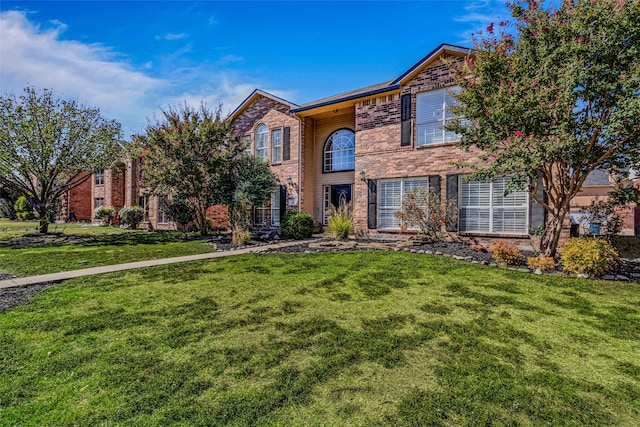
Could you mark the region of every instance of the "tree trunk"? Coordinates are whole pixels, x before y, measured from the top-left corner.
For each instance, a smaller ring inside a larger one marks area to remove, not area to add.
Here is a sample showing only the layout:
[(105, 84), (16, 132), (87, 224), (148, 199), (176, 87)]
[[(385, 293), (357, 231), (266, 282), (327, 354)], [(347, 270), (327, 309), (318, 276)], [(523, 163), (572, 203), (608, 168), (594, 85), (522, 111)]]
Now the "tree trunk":
[(555, 257), (557, 252), (557, 248), (560, 238), (562, 230), (562, 226), (568, 210), (568, 209), (562, 207), (556, 215), (548, 215), (548, 219), (545, 226), (540, 245), (541, 252), (544, 256)]
[(49, 224), (47, 216), (48, 212), (46, 208), (47, 207), (38, 209), (39, 219), (39, 232), (40, 234), (44, 234), (48, 233), (48, 228)]

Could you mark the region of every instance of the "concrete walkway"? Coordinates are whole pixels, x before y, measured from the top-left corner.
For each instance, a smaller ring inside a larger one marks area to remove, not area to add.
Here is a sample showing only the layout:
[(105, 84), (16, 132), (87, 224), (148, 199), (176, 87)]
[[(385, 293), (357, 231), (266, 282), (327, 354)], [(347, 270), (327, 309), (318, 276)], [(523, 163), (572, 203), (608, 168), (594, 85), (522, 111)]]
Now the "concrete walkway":
[(311, 242), (316, 240), (304, 240), (300, 241), (295, 241), (278, 243), (227, 251), (221, 251), (209, 253), (178, 257), (149, 260), (120, 264), (88, 268), (35, 276), (14, 278), (12, 279), (0, 280), (0, 289), (6, 288), (26, 286), (46, 282), (55, 282), (80, 277), (121, 271), (170, 264), (200, 260), (211, 259), (249, 253), (253, 253)]

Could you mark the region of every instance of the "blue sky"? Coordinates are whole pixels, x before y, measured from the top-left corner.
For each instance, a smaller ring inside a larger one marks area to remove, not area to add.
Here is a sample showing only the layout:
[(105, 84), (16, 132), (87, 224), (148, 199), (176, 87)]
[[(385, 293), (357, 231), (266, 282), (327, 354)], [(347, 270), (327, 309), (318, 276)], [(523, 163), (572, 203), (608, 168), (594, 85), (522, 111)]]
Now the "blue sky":
[(19, 94), (26, 85), (51, 88), (59, 95), (99, 107), (104, 116), (122, 122), (124, 137), (140, 131), (165, 106), (185, 102), (197, 106), (202, 99), (210, 108), (222, 103), (224, 113), (233, 110), (256, 86), (298, 104), (395, 78), (442, 42), (471, 47), (471, 34), (483, 30), (489, 23), (508, 17), (504, 1), (476, 0), (406, 2), (402, 1), (343, 1), (228, 2), (200, 1), (1, 1), (0, 6), (0, 84), (2, 92)]

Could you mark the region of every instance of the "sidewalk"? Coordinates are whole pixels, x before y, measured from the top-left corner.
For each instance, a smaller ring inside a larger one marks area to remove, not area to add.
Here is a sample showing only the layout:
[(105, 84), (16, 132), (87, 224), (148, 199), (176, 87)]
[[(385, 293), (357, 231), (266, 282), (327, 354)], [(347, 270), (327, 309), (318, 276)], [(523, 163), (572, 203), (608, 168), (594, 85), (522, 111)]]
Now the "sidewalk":
[(55, 282), (80, 277), (148, 267), (193, 261), (218, 258), (241, 254), (262, 252), (268, 250), (291, 246), (315, 240), (301, 240), (295, 241), (278, 243), (227, 251), (223, 251), (179, 257), (157, 259), (105, 266), (95, 267), (42, 275), (0, 280), (0, 289), (15, 287), (20, 287), (47, 282)]

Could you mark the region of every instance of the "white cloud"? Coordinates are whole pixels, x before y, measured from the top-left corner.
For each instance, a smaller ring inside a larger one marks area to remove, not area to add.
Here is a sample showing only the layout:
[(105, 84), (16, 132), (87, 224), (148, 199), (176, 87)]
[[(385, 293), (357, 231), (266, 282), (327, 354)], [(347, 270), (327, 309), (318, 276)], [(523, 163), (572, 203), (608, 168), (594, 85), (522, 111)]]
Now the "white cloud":
[[(286, 99), (292, 97), (292, 93), (264, 88), (261, 82), (248, 80), (246, 76), (239, 76), (223, 67), (228, 64), (243, 60), (234, 55), (223, 56), (213, 70), (210, 65), (191, 67), (180, 67), (180, 57), (191, 49), (190, 45), (184, 46), (166, 57), (147, 62), (137, 68), (122, 60), (122, 56), (105, 46), (61, 39), (61, 34), (66, 28), (66, 24), (51, 21), (41, 27), (27, 19), (33, 16), (21, 11), (0, 12), (0, 86), (3, 93), (20, 94), (25, 86), (32, 85), (38, 88), (51, 88), (57, 96), (76, 99), (91, 106), (99, 107), (104, 117), (117, 120), (123, 125), (123, 135), (126, 139), (133, 133), (143, 131), (147, 121), (160, 113), (160, 108), (185, 102), (196, 107), (203, 101), (212, 109), (223, 103), (223, 114), (230, 112), (257, 87)], [(152, 71), (164, 77), (160, 78), (149, 75)], [(162, 70), (163, 63), (172, 65)]]
[(167, 34), (156, 36), (155, 39), (158, 40), (164, 40), (171, 41), (180, 40), (188, 37), (189, 35), (186, 33), (165, 33)]
[(18, 95), (26, 85), (32, 85), (38, 88), (51, 88), (59, 96), (75, 98), (90, 105), (99, 107), (105, 117), (114, 118), (121, 122), (126, 133), (139, 122), (145, 110), (144, 100), (154, 91), (165, 86), (166, 82), (151, 77), (135, 69), (126, 63), (116, 60), (113, 52), (103, 46), (96, 44), (85, 44), (75, 41), (61, 40), (60, 35), (67, 26), (58, 23), (51, 29), (44, 30), (27, 20), (25, 12), (9, 11), (0, 13), (0, 58), (3, 64), (0, 68), (0, 80), (3, 92), (12, 92)]

